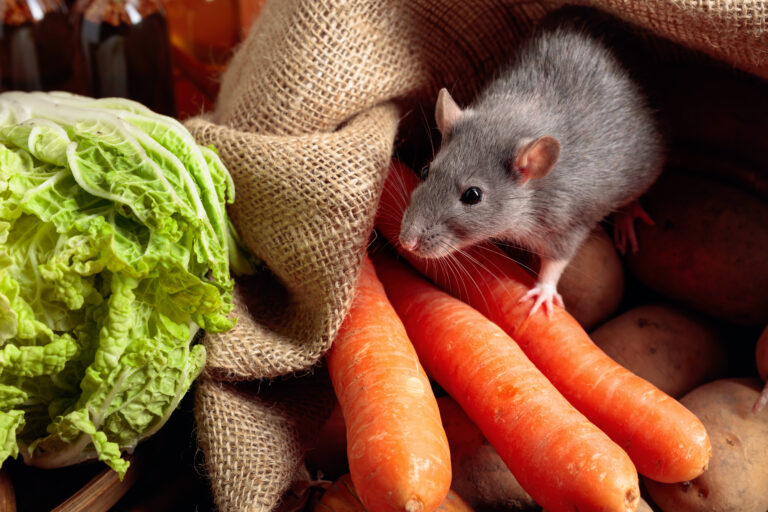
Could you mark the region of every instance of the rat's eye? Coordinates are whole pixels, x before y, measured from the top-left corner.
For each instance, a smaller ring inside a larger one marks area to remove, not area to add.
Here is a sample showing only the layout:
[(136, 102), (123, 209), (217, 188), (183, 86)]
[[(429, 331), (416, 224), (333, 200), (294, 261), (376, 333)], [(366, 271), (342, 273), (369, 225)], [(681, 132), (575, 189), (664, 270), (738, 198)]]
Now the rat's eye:
[(429, 173), (429, 165), (425, 165), (417, 172), (418, 176), (424, 181), (427, 177)]
[(476, 204), (480, 202), (482, 198), (482, 191), (477, 187), (473, 186), (466, 189), (462, 194), (460, 199), (463, 203), (467, 204), (472, 205)]

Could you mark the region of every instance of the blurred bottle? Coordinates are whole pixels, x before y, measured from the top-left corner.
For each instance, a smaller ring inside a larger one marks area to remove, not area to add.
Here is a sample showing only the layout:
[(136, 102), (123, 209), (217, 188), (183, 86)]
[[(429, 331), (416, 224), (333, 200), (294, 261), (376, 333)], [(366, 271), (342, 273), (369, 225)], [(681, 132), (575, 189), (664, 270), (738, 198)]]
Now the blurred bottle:
[(68, 23), (68, 10), (63, 0), (0, 0), (0, 90), (76, 90), (80, 88), (73, 83), (72, 65), (74, 45), (71, 28)]
[(239, 41), (238, 21), (239, 17), (237, 0), (164, 0), (164, 6), (167, 12), (175, 71), (174, 78), (178, 95), (177, 100), (177, 109), (182, 117), (194, 115), (212, 107), (218, 92), (220, 76), (229, 60), (234, 47)]
[(259, 15), (267, 0), (239, 0), (240, 20), (240, 26), (241, 38), (243, 39), (247, 38), (251, 27)]
[(192, 116), (212, 108), (219, 90), (221, 75), (229, 62), (237, 45), (242, 41), (244, 33), (257, 16), (265, 0), (162, 0), (167, 16), (172, 46), (177, 105), (177, 109), (180, 118)]
[(78, 51), (75, 67), (76, 73), (84, 77), (87, 84), (86, 94), (96, 97), (124, 97), (138, 101), (156, 112), (172, 116), (176, 115), (174, 96), (169, 38), (165, 12), (158, 0), (77, 0), (73, 8), (72, 19), (75, 29)]

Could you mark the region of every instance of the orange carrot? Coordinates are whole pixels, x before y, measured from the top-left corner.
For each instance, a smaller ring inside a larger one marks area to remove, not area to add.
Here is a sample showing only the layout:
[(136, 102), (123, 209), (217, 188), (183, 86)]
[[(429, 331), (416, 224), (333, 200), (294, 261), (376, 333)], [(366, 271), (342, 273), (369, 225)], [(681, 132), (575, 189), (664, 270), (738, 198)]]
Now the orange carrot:
[(340, 405), (346, 427), (348, 459), (352, 480), (365, 507), (371, 512), (395, 511), (432, 512), (438, 508), (447, 495), (451, 480), (450, 454), (438, 407), (428, 379), (409, 340), (402, 324), (390, 303), (369, 259), (365, 258), (352, 307), (345, 319), (326, 359), (333, 386)]
[(400, 248), (396, 241), (406, 198), (418, 181), (413, 172), (402, 164), (393, 163), (381, 201), (377, 224), (379, 231), (398, 248), (415, 267), (428, 276), (441, 287), (474, 307), (505, 330), (519, 345), (533, 363), (576, 408), (626, 450), (639, 472), (656, 481), (670, 483), (694, 479), (706, 469), (711, 453), (711, 446), (706, 430), (699, 419), (678, 402), (651, 384), (616, 363), (597, 347), (578, 323), (563, 308), (554, 308), (550, 316), (540, 313), (529, 316), (530, 303), (518, 302), (533, 284), (533, 278), (499, 249), (491, 244), (470, 248), (454, 255), (449, 264), (439, 264), (415, 257)]
[(372, 256), (391, 303), (399, 315), (426, 371), (458, 402), (496, 450), (523, 487), (537, 503), (550, 512), (569, 511), (635, 511), (640, 497), (637, 473), (627, 454), (571, 405), (534, 366), (506, 333), (473, 308), (435, 287), (411, 269), (378, 251)]

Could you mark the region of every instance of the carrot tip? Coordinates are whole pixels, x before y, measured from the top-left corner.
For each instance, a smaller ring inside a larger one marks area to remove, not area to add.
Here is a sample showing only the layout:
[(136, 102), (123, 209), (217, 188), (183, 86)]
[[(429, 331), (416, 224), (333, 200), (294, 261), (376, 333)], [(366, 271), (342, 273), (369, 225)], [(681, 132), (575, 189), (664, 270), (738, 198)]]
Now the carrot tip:
[(421, 500), (415, 497), (411, 497), (406, 503), (404, 509), (407, 512), (421, 512), (424, 510), (424, 506)]

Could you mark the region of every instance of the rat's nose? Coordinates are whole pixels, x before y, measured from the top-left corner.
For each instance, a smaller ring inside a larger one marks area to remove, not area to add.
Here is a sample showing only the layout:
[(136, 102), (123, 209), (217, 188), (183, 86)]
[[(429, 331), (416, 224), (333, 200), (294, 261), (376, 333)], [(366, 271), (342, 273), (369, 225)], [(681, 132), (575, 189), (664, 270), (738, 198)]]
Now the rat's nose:
[(413, 251), (419, 248), (420, 242), (420, 238), (415, 236), (410, 237), (400, 237), (400, 242), (403, 247), (404, 248), (409, 251)]

